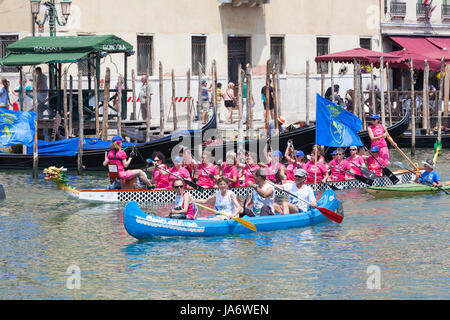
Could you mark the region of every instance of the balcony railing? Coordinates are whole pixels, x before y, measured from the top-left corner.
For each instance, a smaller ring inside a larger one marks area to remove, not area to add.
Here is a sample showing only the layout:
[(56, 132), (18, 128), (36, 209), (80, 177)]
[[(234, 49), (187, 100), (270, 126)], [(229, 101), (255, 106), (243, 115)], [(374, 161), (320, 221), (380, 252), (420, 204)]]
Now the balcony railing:
[(443, 4), (442, 7), (441, 16), (443, 20), (450, 20), (450, 5), (447, 5)]
[(404, 18), (406, 15), (406, 2), (403, 2), (391, 1), (390, 6), (390, 13), (391, 17), (402, 18)]

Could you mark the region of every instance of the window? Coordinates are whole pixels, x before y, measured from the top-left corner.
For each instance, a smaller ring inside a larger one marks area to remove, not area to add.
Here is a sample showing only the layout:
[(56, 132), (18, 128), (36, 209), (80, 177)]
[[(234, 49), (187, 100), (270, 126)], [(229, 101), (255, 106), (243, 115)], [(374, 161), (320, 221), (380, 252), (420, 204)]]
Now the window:
[(152, 76), (153, 74), (153, 36), (137, 36), (137, 71), (138, 75), (146, 75), (147, 71), (147, 68), (149, 68), (149, 75)]
[[(329, 38), (319, 37), (316, 40), (316, 56), (318, 56), (325, 55), (329, 53)], [(325, 73), (328, 73), (328, 63), (318, 63), (317, 66), (317, 72), (320, 73), (323, 71)], [(323, 65), (323, 70), (322, 69), (321, 65), (322, 67)]]
[(371, 38), (360, 38), (360, 47), (365, 49), (372, 50), (371, 42)]
[(194, 75), (198, 75), (198, 65), (199, 61), (202, 66), (202, 73), (205, 73), (206, 69), (206, 37), (204, 36), (192, 36), (192, 50), (191, 54), (192, 68), (192, 74)]
[[(1, 35), (0, 38), (0, 50), (1, 50), (0, 54), (0, 58), (2, 58), (7, 55), (6, 54), (6, 50), (7, 46), (17, 41), (18, 39), (18, 35)], [(12, 67), (0, 66), (0, 71), (3, 72), (16, 72), (18, 71), (16, 67)]]
[(271, 58), (272, 64), (278, 66), (278, 71), (279, 73), (283, 73), (284, 67), (284, 37), (271, 37)]

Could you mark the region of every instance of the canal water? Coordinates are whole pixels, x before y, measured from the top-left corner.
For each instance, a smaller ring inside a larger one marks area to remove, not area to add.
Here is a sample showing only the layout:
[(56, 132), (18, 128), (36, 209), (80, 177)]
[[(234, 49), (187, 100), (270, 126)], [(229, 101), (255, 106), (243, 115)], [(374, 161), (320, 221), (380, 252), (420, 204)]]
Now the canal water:
[[(398, 197), (377, 200), (363, 190), (337, 191), (338, 198), (344, 202), (345, 218), (341, 225), (329, 221), (310, 227), (273, 232), (210, 238), (161, 238), (143, 241), (138, 241), (128, 235), (123, 225), (122, 206), (114, 204), (93, 204), (72, 199), (45, 180), (42, 173), (36, 182), (28, 171), (0, 171), (0, 181), (6, 192), (6, 200), (0, 203), (0, 299), (449, 299), (450, 237), (450, 196), (444, 194), (424, 195), (410, 198)], [(68, 173), (70, 183), (79, 188), (100, 187), (106, 184), (106, 173), (85, 174), (80, 178), (73, 173)], [(446, 152), (438, 159), (438, 169), (443, 181), (450, 180), (450, 153)], [(432, 156), (432, 149), (419, 149), (415, 159), (421, 161)], [(160, 208), (155, 203), (153, 211), (167, 212), (167, 208)], [(394, 160), (403, 160), (392, 151)]]

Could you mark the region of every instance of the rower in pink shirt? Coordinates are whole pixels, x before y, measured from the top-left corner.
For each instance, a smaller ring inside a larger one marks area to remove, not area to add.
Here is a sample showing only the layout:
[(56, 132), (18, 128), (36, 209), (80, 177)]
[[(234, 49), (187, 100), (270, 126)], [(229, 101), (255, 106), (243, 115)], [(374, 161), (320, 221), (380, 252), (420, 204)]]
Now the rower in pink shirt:
[(350, 170), (352, 174), (361, 175), (362, 175), (361, 170), (357, 167), (366, 167), (364, 158), (362, 156), (358, 155), (358, 148), (357, 146), (353, 146), (351, 147), (350, 148), (350, 156), (346, 159), (350, 164)]
[[(387, 164), (385, 159), (381, 157), (380, 152), (379, 154), (379, 149), (377, 146), (373, 146), (371, 150), (369, 151), (374, 155), (369, 155), (367, 159), (368, 167), (369, 170), (374, 173), (378, 176), (382, 176), (383, 175), (382, 170), (383, 166), (386, 166)], [(376, 160), (374, 158), (375, 156)]]
[[(273, 154), (268, 153), (266, 154), (266, 158), (270, 161), (266, 164), (260, 164), (260, 166), (266, 168), (266, 179), (273, 182), (277, 183), (281, 183), (287, 178), (286, 175), (286, 170), (285, 166), (280, 162), (283, 157), (282, 153), (278, 150), (275, 151), (271, 153)], [(277, 176), (278, 174), (281, 181), (277, 181)]]
[(371, 119), (372, 123), (368, 128), (368, 133), (371, 140), (371, 147), (378, 146), (380, 156), (384, 161), (383, 163), (389, 164), (390, 162), (389, 152), (386, 140), (385, 138), (390, 137), (388, 132), (386, 128), (380, 121), (380, 116), (377, 114), (373, 114), (370, 119)]
[(157, 151), (155, 151), (152, 155), (153, 162), (152, 163), (156, 164), (155, 170), (154, 168), (152, 172), (152, 177), (153, 183), (157, 184), (156, 185), (155, 188), (158, 189), (169, 189), (169, 174), (165, 171), (168, 171), (168, 168), (166, 164), (164, 164), (165, 157), (164, 156), (161, 152)]
[(344, 159), (344, 150), (341, 148), (337, 148), (334, 153), (335, 153), (335, 159), (330, 162), (329, 165), (331, 169), (331, 175), (329, 181), (342, 181), (347, 179), (347, 176), (345, 172), (346, 171), (350, 170), (351, 167), (349, 162), (348, 161)]
[(172, 173), (171, 175), (170, 173), (169, 180), (169, 186), (173, 186), (173, 181), (177, 178), (173, 175), (175, 175), (186, 180), (192, 181), (192, 179), (189, 172), (183, 165), (183, 158), (180, 156), (178, 156), (173, 159), (174, 166), (168, 171)]
[(239, 171), (236, 164), (236, 154), (233, 152), (228, 152), (226, 158), (226, 163), (222, 165), (222, 176), (228, 180), (231, 188), (240, 186), (239, 175)]
[(197, 184), (203, 187), (208, 188), (212, 188), (216, 186), (216, 181), (219, 177), (219, 171), (215, 165), (211, 161), (211, 151), (203, 151), (202, 158), (202, 163), (195, 163), (195, 168), (196, 176), (198, 177)]
[(315, 177), (317, 178), (317, 182), (326, 182), (328, 179), (328, 170), (325, 164), (319, 161), (315, 162), (315, 155), (314, 151), (313, 151), (310, 156), (311, 160), (306, 164), (306, 169), (305, 169), (309, 175), (308, 175), (307, 179), (307, 183), (313, 183), (315, 179)]
[(248, 182), (252, 182), (254, 184), (255, 182), (253, 173), (261, 167), (256, 163), (257, 156), (253, 153), (249, 153), (245, 156), (246, 158), (246, 163), (242, 164), (238, 164), (238, 165), (242, 170), (241, 176), (245, 177), (244, 178), (244, 185), (248, 187)]

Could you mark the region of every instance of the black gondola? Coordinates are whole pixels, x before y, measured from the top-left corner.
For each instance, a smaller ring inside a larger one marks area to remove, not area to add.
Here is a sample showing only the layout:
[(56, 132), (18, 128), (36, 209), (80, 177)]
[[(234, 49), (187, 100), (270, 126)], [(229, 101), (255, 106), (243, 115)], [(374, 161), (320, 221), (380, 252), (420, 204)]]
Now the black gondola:
[[(129, 169), (140, 168), (146, 166), (145, 159), (151, 157), (154, 151), (161, 151), (167, 158), (171, 157), (172, 149), (183, 141), (185, 137), (190, 137), (189, 141), (192, 149), (194, 142), (203, 141), (206, 131), (217, 128), (216, 115), (215, 110), (213, 110), (211, 118), (201, 129), (193, 130), (180, 130), (170, 135), (145, 143), (135, 146), (137, 156), (130, 164)], [(0, 153), (0, 169), (31, 169), (33, 165), (33, 154), (18, 154)], [(68, 169), (77, 169), (77, 156), (45, 155), (38, 155), (38, 168), (46, 168), (50, 166), (54, 166), (59, 167), (63, 166)], [(105, 170), (102, 164), (105, 158), (105, 152), (110, 149), (98, 149), (94, 150), (83, 150), (83, 165), (85, 170)], [(126, 152), (129, 154), (133, 149), (127, 148)]]
[[(415, 141), (415, 148), (433, 148), (437, 140), (437, 134), (428, 135), (424, 134), (416, 134)], [(411, 148), (411, 132), (406, 132), (399, 136), (394, 139), (398, 146), (402, 148)], [(441, 138), (442, 148), (450, 148), (450, 133), (442, 133)]]

